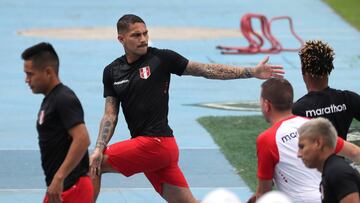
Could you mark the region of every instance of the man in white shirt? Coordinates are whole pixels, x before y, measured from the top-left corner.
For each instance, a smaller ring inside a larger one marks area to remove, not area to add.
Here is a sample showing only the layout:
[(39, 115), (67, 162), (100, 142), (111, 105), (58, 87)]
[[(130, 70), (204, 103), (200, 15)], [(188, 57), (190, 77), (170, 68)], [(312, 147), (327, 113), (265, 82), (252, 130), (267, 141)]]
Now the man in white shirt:
[[(258, 184), (256, 192), (247, 202), (252, 203), (258, 198), (265, 193), (272, 190), (273, 182), (278, 190), (284, 193), (295, 203), (312, 203), (321, 202), (319, 189), (319, 185), (321, 178), (321, 174), (316, 170), (307, 168), (297, 156), (298, 146), (298, 140), (299, 136), (297, 130), (300, 126), (310, 119), (293, 115), (291, 111), (293, 102), (293, 89), (290, 83), (285, 79), (270, 78), (262, 84), (262, 88), (260, 100), (262, 112), (264, 117), (272, 126), (259, 135), (256, 142), (257, 146), (258, 166)], [(338, 137), (335, 151), (352, 159), (356, 159), (360, 153), (360, 148)]]

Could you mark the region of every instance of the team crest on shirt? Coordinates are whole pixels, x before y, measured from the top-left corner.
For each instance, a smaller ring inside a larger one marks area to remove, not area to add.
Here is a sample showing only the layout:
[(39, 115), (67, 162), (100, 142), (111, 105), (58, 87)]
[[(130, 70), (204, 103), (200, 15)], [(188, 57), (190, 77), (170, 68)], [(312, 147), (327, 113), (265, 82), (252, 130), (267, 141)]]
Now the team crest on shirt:
[(38, 117), (38, 121), (39, 125), (42, 125), (44, 123), (45, 111), (43, 110), (42, 109), (39, 113)]
[(150, 67), (148, 66), (144, 67), (143, 67), (139, 69), (139, 72), (140, 78), (145, 79), (149, 78), (151, 74)]

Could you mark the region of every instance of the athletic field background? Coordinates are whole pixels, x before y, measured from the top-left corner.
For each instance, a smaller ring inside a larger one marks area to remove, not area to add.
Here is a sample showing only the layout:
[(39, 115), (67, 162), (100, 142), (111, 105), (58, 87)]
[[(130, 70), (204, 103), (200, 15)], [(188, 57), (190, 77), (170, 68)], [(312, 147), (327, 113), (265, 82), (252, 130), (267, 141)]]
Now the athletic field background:
[[(236, 168), (237, 172), (245, 181), (254, 192), (256, 190), (257, 180), (256, 172), (257, 172), (256, 144), (255, 142), (258, 135), (270, 126), (263, 118), (260, 114), (253, 116), (211, 116), (198, 118), (198, 121), (211, 135), (216, 143), (220, 146), (221, 150), (232, 165)], [(360, 30), (360, 0), (325, 0), (337, 13), (359, 30)], [(349, 133), (360, 132), (360, 122), (354, 120), (350, 128)], [(360, 145), (360, 141), (354, 141), (355, 144)], [(360, 60), (360, 53), (358, 53), (358, 60)], [(360, 77), (360, 71), (358, 73), (357, 77)], [(337, 51), (338, 50), (334, 50), (336, 55)]]

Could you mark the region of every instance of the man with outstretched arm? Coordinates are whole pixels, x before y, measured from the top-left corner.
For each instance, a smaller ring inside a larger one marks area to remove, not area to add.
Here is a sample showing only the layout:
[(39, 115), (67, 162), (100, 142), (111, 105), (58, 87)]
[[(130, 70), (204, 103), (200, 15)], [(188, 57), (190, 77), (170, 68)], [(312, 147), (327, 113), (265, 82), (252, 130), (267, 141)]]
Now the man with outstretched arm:
[[(105, 112), (100, 125), (99, 136), (97, 140), (96, 147), (90, 158), (90, 173), (94, 178), (95, 200), (100, 190), (101, 174), (107, 172), (116, 172), (128, 176), (138, 173), (143, 172), (155, 189), (167, 202), (191, 203), (196, 201), (191, 192), (184, 176), (178, 165), (179, 151), (172, 130), (168, 124), (168, 107), (170, 74), (199, 76), (211, 79), (231, 79), (255, 77), (261, 79), (273, 77), (282, 77), (283, 71), (281, 66), (269, 65), (267, 57), (254, 68), (236, 67), (218, 64), (206, 64), (190, 61), (174, 51), (148, 47), (148, 31), (144, 21), (138, 16), (130, 14), (121, 17), (117, 23), (118, 39), (125, 51), (125, 55), (116, 59), (104, 69), (103, 77), (105, 104)], [(117, 123), (120, 106), (121, 105), (131, 135), (131, 139), (108, 146), (107, 145), (112, 136)]]

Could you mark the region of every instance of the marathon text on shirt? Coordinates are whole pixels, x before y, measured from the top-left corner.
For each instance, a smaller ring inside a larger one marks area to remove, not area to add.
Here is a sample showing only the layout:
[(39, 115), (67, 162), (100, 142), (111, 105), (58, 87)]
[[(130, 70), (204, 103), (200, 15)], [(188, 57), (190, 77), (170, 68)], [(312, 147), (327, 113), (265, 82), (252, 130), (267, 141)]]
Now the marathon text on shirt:
[(120, 85), (126, 83), (130, 82), (128, 81), (130, 80), (123, 80), (115, 82), (114, 81), (114, 85)]
[(346, 111), (346, 108), (347, 109), (345, 104), (343, 104), (337, 105), (333, 104), (328, 107), (316, 109), (311, 110), (307, 110), (306, 113), (306, 117), (313, 117), (320, 116), (326, 114), (330, 114), (339, 112)]
[(281, 141), (283, 141), (283, 143), (284, 143), (291, 140), (292, 139), (296, 138), (298, 136), (298, 132), (296, 131), (294, 132), (292, 132), (288, 134), (281, 137)]
[(298, 136), (298, 132), (296, 130), (295, 132), (291, 132), (291, 133), (284, 135), (286, 136), (281, 137), (282, 142), (284, 143), (291, 140), (292, 139), (297, 137)]

